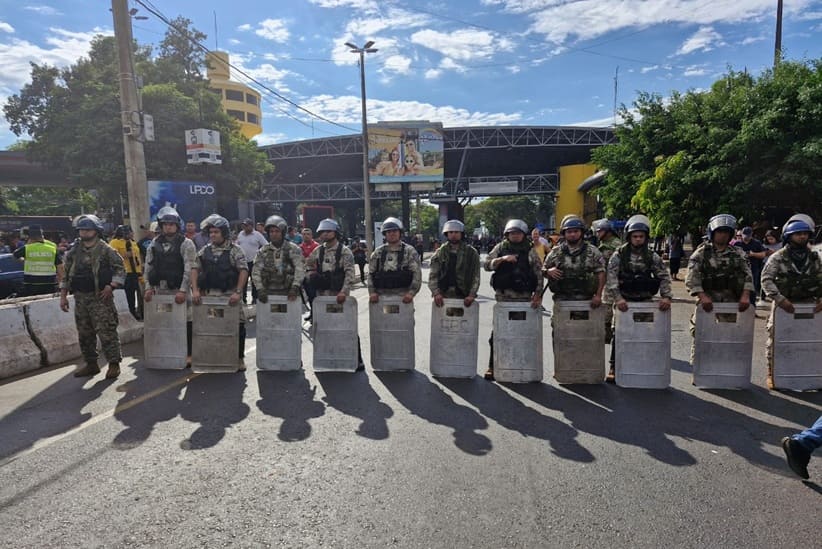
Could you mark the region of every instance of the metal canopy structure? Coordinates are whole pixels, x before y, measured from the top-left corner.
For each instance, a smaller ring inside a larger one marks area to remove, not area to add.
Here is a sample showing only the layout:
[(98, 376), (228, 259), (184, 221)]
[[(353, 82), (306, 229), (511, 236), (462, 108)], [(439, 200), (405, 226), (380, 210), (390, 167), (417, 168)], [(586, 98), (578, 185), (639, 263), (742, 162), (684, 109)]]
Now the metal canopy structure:
[[(517, 182), (517, 194), (553, 194), (558, 192), (558, 166), (589, 162), (591, 149), (615, 142), (613, 128), (534, 126), (478, 127), (444, 128), (445, 180), (442, 188), (419, 194), (435, 202), (489, 195), (486, 190), (473, 192), (470, 183)], [(359, 134), (299, 141), (261, 147), (275, 167), (275, 173), (264, 183), (265, 199), (274, 202), (333, 202), (362, 200), (362, 140)], [(380, 191), (376, 184), (372, 199), (395, 199), (400, 197), (400, 191)]]

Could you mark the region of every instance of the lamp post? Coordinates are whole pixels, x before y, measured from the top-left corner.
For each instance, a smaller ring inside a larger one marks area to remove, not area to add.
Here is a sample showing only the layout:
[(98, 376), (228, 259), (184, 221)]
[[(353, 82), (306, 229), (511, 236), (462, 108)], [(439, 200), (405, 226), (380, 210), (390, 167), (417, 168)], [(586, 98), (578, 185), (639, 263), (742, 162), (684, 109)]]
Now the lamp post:
[(361, 99), (362, 115), (363, 164), (364, 218), (365, 216), (365, 230), (367, 253), (369, 256), (373, 250), (373, 227), (371, 209), (370, 182), (368, 164), (368, 139), (366, 105), (365, 70), (364, 65), (365, 53), (373, 53), (379, 51), (372, 47), (375, 41), (368, 41), (360, 48), (349, 42), (345, 42), (345, 46), (349, 47), (351, 52), (359, 54), (360, 60)]

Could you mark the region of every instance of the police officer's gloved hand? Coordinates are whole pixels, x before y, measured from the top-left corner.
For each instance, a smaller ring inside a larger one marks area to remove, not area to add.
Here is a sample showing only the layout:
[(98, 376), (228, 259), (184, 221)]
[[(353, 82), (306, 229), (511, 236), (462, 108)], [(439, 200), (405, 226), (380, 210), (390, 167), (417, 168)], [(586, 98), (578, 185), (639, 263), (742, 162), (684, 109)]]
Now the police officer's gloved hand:
[(265, 293), (259, 293), (257, 297), (258, 302), (265, 304), (267, 303), (268, 299), (268, 295)]

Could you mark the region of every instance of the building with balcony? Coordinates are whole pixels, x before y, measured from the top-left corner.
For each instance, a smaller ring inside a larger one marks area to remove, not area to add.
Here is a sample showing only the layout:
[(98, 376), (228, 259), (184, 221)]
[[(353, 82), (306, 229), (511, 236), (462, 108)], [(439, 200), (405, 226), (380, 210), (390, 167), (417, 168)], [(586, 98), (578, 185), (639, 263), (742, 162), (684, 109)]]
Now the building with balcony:
[(210, 82), (210, 88), (216, 93), (220, 94), (223, 107), (228, 115), (236, 119), (240, 124), (240, 130), (243, 135), (250, 139), (262, 132), (262, 126), (261, 95), (255, 90), (239, 82), (231, 81), (230, 76), (229, 55), (225, 52), (213, 51), (206, 56), (208, 65), (207, 76)]

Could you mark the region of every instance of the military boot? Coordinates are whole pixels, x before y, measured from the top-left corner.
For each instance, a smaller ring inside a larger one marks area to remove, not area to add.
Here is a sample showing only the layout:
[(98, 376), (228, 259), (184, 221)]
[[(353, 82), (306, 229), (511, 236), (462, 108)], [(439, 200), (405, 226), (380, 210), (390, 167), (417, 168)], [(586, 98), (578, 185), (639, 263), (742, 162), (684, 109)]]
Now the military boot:
[(90, 377), (95, 375), (99, 373), (101, 368), (95, 363), (88, 362), (86, 366), (74, 372), (74, 377)]
[(118, 362), (111, 362), (108, 366), (105, 378), (108, 379), (116, 379), (120, 374), (120, 366)]

